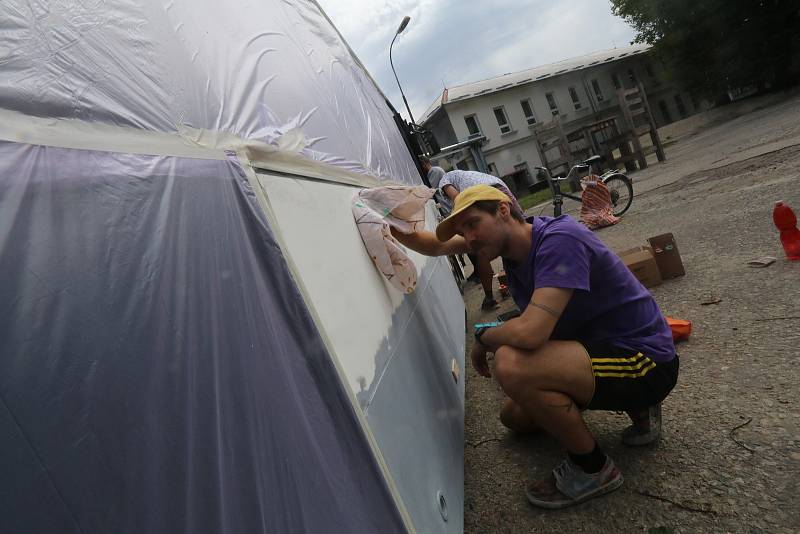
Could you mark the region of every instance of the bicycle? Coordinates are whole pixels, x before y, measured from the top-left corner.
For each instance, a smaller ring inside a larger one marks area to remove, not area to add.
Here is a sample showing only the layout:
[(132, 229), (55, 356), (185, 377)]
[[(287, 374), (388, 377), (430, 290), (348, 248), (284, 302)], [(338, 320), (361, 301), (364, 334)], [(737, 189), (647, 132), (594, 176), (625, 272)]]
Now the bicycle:
[[(606, 172), (599, 176), (600, 181), (606, 185), (611, 196), (612, 212), (614, 216), (619, 217), (629, 209), (633, 198), (633, 189), (631, 179), (621, 172), (615, 169)], [(566, 176), (554, 178), (547, 167), (534, 167), (539, 171), (539, 175), (546, 179), (550, 187), (553, 199), (554, 211), (554, 216), (559, 217), (562, 213), (563, 197), (566, 197), (581, 202), (581, 197), (568, 193), (561, 192), (559, 182), (571, 180), (573, 173), (588, 170), (594, 164), (601, 162), (604, 158), (599, 155), (594, 155), (582, 162), (577, 164), (570, 169)]]

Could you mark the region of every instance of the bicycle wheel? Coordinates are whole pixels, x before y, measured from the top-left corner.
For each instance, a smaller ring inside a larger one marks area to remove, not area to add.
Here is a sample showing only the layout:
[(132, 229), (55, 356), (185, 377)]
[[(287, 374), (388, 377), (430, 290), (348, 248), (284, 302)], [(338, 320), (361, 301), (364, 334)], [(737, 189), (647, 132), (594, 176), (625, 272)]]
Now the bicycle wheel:
[(603, 182), (609, 190), (611, 197), (613, 215), (619, 217), (627, 211), (632, 203), (633, 193), (632, 183), (628, 177), (620, 173), (609, 175)]

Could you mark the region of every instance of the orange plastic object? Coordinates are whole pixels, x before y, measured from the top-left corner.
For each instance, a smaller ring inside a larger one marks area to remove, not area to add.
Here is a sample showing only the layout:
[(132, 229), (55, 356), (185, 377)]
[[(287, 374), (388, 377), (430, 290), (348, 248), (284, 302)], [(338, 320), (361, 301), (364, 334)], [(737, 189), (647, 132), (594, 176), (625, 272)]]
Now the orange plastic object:
[(692, 330), (692, 323), (690, 321), (664, 316), (672, 332), (673, 341), (688, 340)]

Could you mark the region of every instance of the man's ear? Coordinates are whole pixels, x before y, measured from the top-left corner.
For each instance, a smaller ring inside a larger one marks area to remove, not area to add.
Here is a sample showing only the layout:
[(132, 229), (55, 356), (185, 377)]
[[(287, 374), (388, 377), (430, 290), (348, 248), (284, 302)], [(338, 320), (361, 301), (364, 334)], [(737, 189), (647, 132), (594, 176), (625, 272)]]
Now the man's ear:
[(510, 206), (507, 202), (501, 202), (500, 201), (498, 210), (502, 218), (507, 219), (509, 218), (511, 213)]

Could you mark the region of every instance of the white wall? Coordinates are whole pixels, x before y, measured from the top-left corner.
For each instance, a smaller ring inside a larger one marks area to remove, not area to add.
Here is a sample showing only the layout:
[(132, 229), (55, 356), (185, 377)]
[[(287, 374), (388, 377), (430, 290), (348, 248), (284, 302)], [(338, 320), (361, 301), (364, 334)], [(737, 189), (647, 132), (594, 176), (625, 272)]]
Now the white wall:
[[(632, 87), (627, 70), (632, 68), (637, 78), (647, 86), (655, 80), (647, 75), (643, 65), (647, 58), (635, 57), (572, 72), (473, 98), (447, 104), (445, 108), (457, 138), (462, 141), (469, 137), (465, 116), (475, 115), (487, 142), (483, 147), (487, 161), (496, 165), (500, 176), (514, 171), (514, 165), (527, 161), (529, 168), (542, 164), (532, 137), (532, 127), (528, 125), (521, 104), (521, 100), (530, 99), (537, 124), (550, 122), (553, 116), (546, 99), (546, 93), (552, 92), (557, 103), (561, 120), (567, 122), (591, 116), (594, 109), (600, 111), (614, 105), (617, 101), (615, 88), (612, 81), (612, 74), (616, 73), (624, 87)], [(498, 106), (503, 106), (512, 131), (506, 134), (501, 134), (493, 109)], [(568, 89), (575, 86), (582, 108), (576, 111)], [(678, 116), (675, 108), (674, 97), (671, 92), (667, 98), (673, 120)], [(598, 100), (591, 84), (594, 79), (598, 81), (603, 99)], [(688, 113), (695, 113), (688, 94), (684, 97)], [(660, 72), (657, 64), (650, 59), (653, 73), (658, 76)]]
[[(542, 164), (520, 103), (524, 99), (530, 99), (537, 124), (550, 122), (553, 116), (546, 99), (546, 93), (552, 92), (557, 103), (561, 120), (567, 122), (591, 117), (594, 110), (602, 111), (617, 104), (616, 90), (611, 75), (616, 74), (624, 88), (634, 87), (628, 71), (633, 70), (636, 79), (643, 84), (648, 94), (651, 108), (657, 123), (661, 126), (667, 122), (660, 109), (659, 101), (663, 100), (666, 104), (672, 122), (681, 119), (675, 100), (675, 94), (681, 94), (687, 117), (704, 109), (695, 107), (689, 94), (664, 81), (664, 71), (659, 63), (646, 55), (639, 55), (571, 72), (480, 96), (446, 104), (445, 110), (458, 140), (462, 141), (470, 137), (464, 117), (474, 114), (487, 141), (483, 148), (487, 162), (495, 164), (500, 176), (514, 172), (514, 166), (524, 161), (528, 163), (529, 169)], [(512, 130), (509, 134), (501, 134), (493, 109), (502, 105)], [(568, 89), (575, 86), (582, 108), (576, 111)], [(603, 99), (598, 99), (592, 86), (592, 80), (598, 80)], [(647, 74), (647, 63), (653, 76)]]
[[(603, 103), (616, 100), (616, 90), (613, 85), (611, 76), (615, 71), (624, 85), (631, 87), (626, 70), (633, 68), (638, 78), (647, 84), (648, 79), (642, 68), (631, 61), (623, 60), (546, 79), (473, 98), (447, 104), (446, 109), (458, 140), (464, 140), (469, 136), (464, 117), (473, 114), (477, 116), (482, 131), (488, 140), (486, 150), (507, 144), (526, 136), (530, 133), (519, 101), (529, 98), (532, 102), (534, 114), (538, 122), (550, 122), (552, 114), (546, 99), (546, 93), (552, 92), (557, 102), (562, 121), (571, 121), (590, 115), (593, 103), (600, 109), (604, 109), (608, 104)], [(505, 106), (506, 115), (512, 128), (512, 133), (501, 135), (499, 126), (493, 112), (493, 107)], [(578, 94), (582, 108), (576, 112), (568, 90), (569, 86), (574, 86)], [(597, 79), (604, 97), (602, 102), (597, 101), (591, 86), (592, 79)]]
[(536, 176), (533, 167), (542, 165), (542, 164), (533, 140), (532, 139), (524, 143), (503, 149), (486, 156), (487, 162), (495, 164), (501, 177), (515, 171), (515, 166), (524, 162), (527, 164), (532, 176)]

